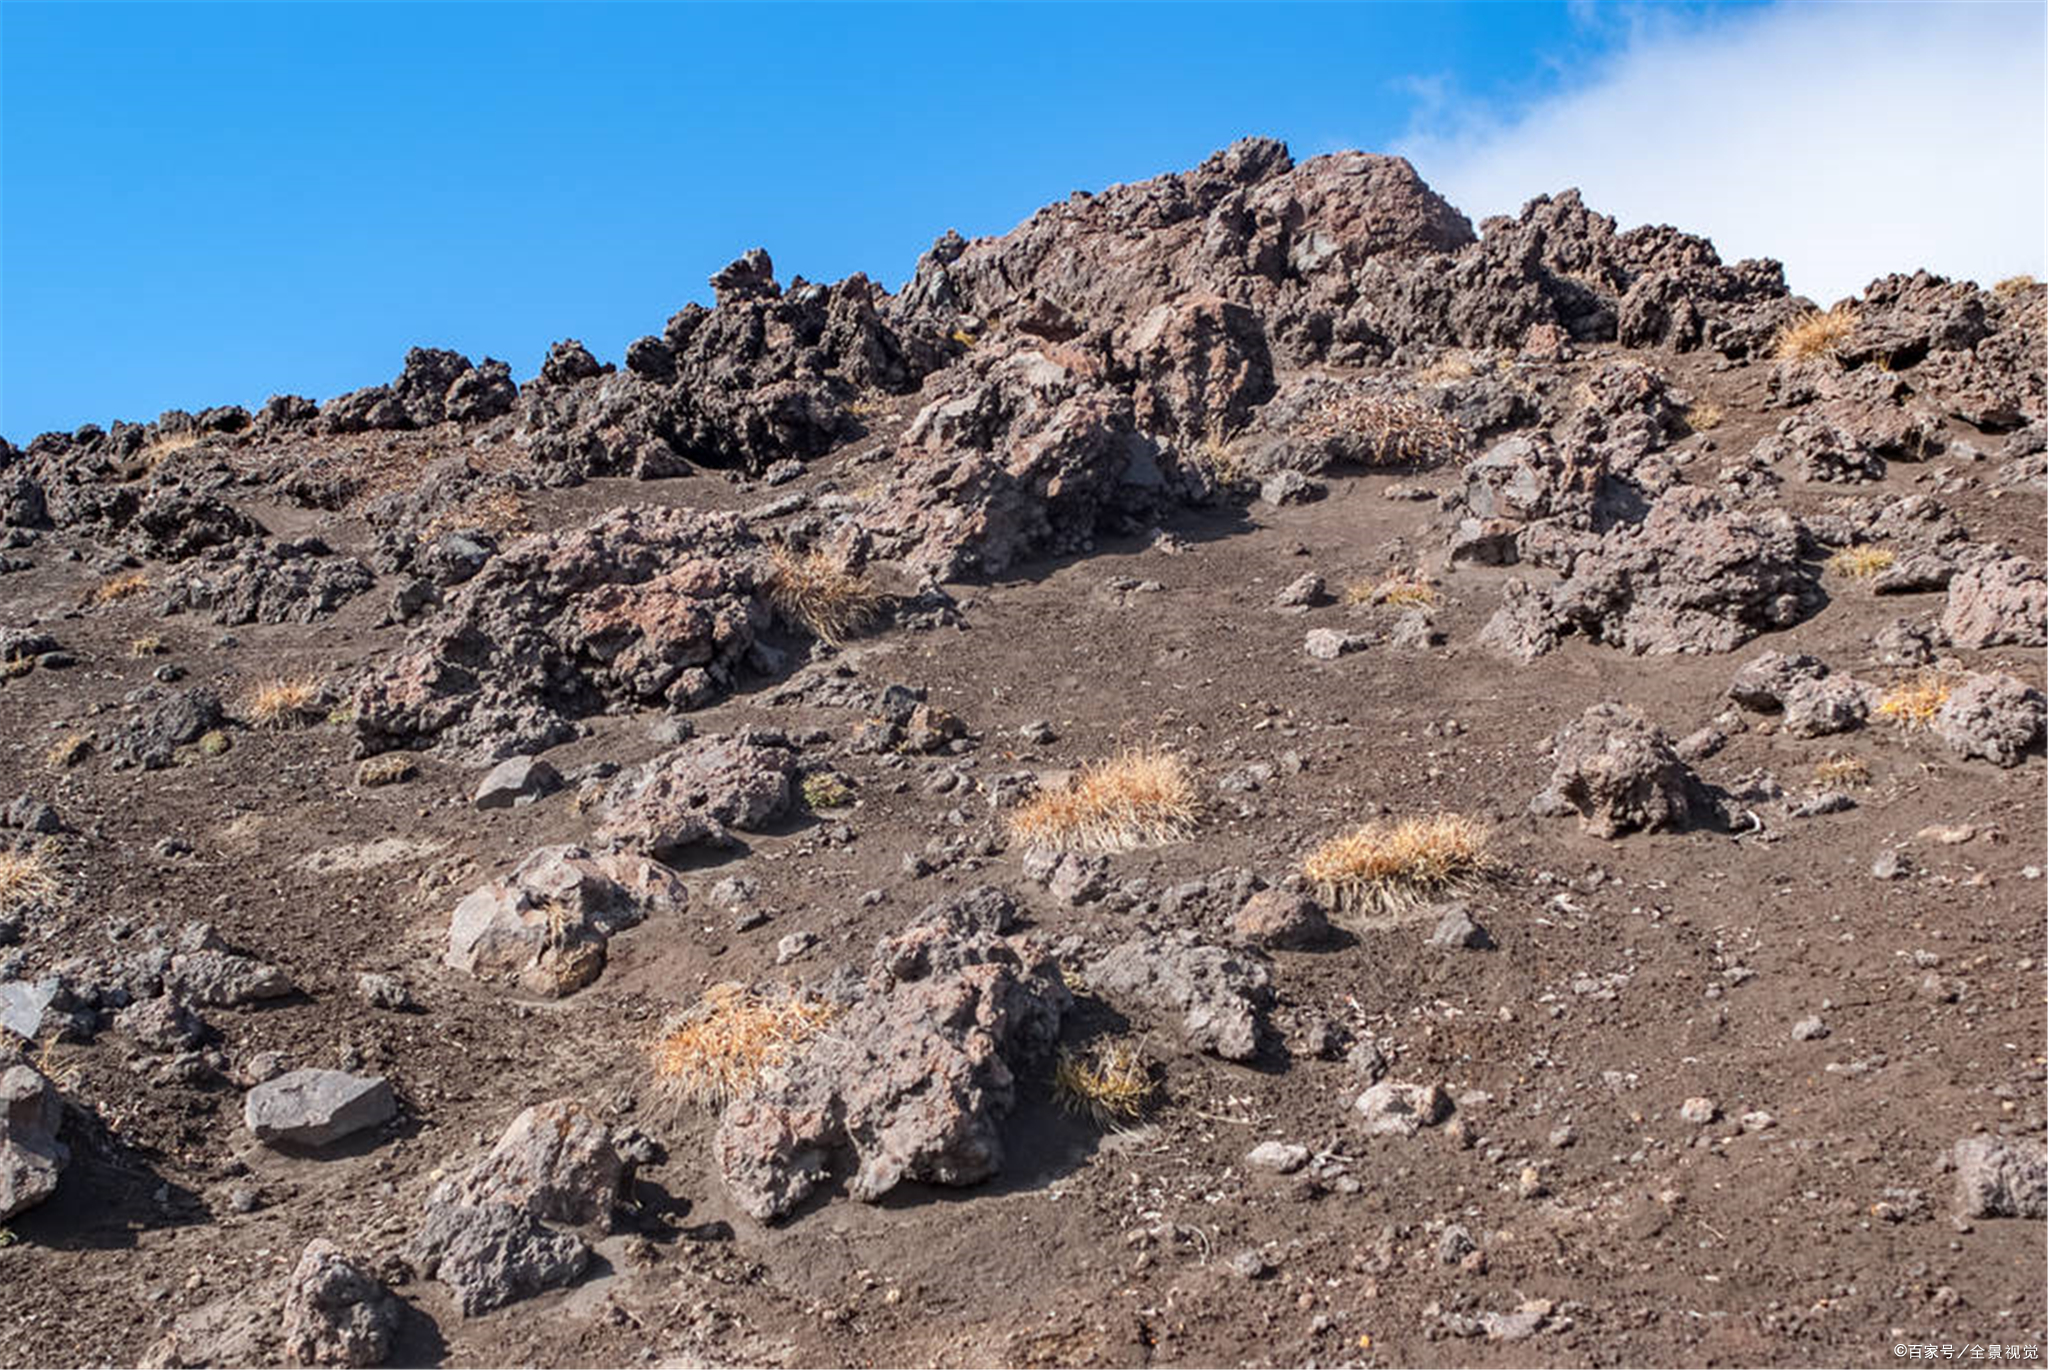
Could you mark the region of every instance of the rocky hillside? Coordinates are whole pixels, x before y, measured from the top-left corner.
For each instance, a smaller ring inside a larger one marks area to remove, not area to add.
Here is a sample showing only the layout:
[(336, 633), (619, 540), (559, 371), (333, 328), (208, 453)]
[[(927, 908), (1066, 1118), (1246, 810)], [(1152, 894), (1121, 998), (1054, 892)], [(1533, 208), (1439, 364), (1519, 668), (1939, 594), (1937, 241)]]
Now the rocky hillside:
[(904, 289), (778, 280), (767, 252), (750, 252), (614, 364), (567, 340), (524, 382), (504, 362), (415, 347), (396, 379), (320, 403), (295, 396), (0, 444), (0, 1353), (5, 1364), (1346, 1364), (1895, 1363), (1894, 1346), (2048, 1341), (2042, 915), (2048, 286), (1891, 275), (1830, 313), (1788, 292), (1781, 271), (1668, 227), (1619, 230), (1569, 191), (1476, 227), (1398, 159), (1350, 152), (1303, 161), (1254, 138), (1182, 173), (1067, 199), (995, 239), (939, 238)]

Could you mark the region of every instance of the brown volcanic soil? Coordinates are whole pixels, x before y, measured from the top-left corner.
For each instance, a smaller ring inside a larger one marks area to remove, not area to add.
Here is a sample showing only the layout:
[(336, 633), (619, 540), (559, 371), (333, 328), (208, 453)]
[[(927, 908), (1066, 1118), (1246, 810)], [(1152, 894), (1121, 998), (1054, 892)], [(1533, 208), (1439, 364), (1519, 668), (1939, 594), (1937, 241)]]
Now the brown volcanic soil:
[[(206, 1010), (233, 1071), (257, 1052), (388, 1075), (405, 1106), (398, 1125), (327, 1157), (284, 1156), (252, 1141), (228, 1080), (174, 1081), (115, 1030), (41, 1053), (70, 1103), (73, 1160), (54, 1199), (16, 1218), (0, 1258), (0, 1362), (134, 1363), (179, 1319), (288, 1273), (309, 1239), (326, 1235), (388, 1276), (410, 1312), (394, 1362), (462, 1364), (1894, 1364), (1893, 1343), (2048, 1341), (2039, 1222), (1953, 1219), (1940, 1153), (1975, 1130), (2037, 1137), (2044, 1131), (2043, 884), (2042, 761), (2001, 771), (1889, 726), (1807, 741), (1752, 723), (1696, 769), (1712, 785), (1770, 772), (1798, 793), (1821, 756), (1855, 754), (1873, 775), (1853, 810), (1736, 835), (1708, 829), (1603, 841), (1526, 809), (1549, 775), (1545, 740), (1595, 702), (1622, 699), (1679, 737), (1724, 714), (1729, 676), (1758, 650), (1805, 651), (1878, 682), (1871, 633), (1940, 595), (1890, 599), (1830, 578), (1823, 612), (1728, 655), (1637, 658), (1578, 639), (1527, 665), (1474, 644), (1511, 571), (1463, 566), (1443, 578), (1445, 647), (1309, 659), (1303, 632), (1382, 619), (1369, 607), (1276, 613), (1273, 594), (1307, 570), (1338, 586), (1420, 556), (1427, 505), (1385, 498), (1391, 483), (1457, 488), (1451, 469), (1343, 477), (1318, 504), (1197, 509), (1168, 519), (1165, 539), (1104, 537), (1093, 553), (953, 590), (961, 626), (878, 631), (838, 652), (868, 695), (894, 680), (924, 687), (980, 738), (972, 774), (1066, 770), (1133, 741), (1183, 748), (1204, 784), (1207, 812), (1194, 840), (1114, 858), (1114, 876), (1164, 887), (1241, 867), (1277, 882), (1323, 836), (1381, 811), (1466, 810), (1493, 822), (1500, 877), (1472, 902), (1498, 948), (1452, 953), (1425, 944), (1433, 919), (1360, 929), (1326, 950), (1271, 953), (1283, 1039), (1320, 1017), (1383, 1044), (1395, 1079), (1442, 1082), (1475, 1137), (1365, 1138), (1349, 1107), (1366, 1082), (1348, 1064), (1278, 1048), (1242, 1066), (1187, 1051), (1174, 1022), (1084, 995), (1068, 1040), (1127, 1021), (1163, 1069), (1164, 1100), (1141, 1128), (1108, 1135), (1054, 1107), (1044, 1075), (1025, 1080), (1001, 1176), (968, 1190), (907, 1185), (872, 1207), (833, 1189), (772, 1226), (737, 1211), (708, 1159), (712, 1119), (662, 1100), (643, 1053), (661, 1020), (713, 981), (822, 978), (948, 890), (991, 881), (1027, 894), (1034, 931), (1114, 941), (1120, 915), (1059, 906), (1022, 877), (1014, 849), (913, 877), (904, 861), (935, 837), (992, 827), (987, 802), (927, 790), (957, 760), (846, 753), (860, 710), (774, 702), (771, 681), (690, 716), (700, 732), (822, 729), (859, 802), (687, 869), (692, 911), (621, 933), (601, 981), (561, 1003), (523, 1002), (441, 967), (449, 908), (539, 844), (585, 840), (592, 822), (567, 789), (529, 808), (480, 814), (467, 803), (478, 772), (427, 752), (411, 783), (359, 790), (347, 729), (234, 730), (231, 750), (155, 772), (44, 766), (58, 735), (98, 729), (166, 661), (233, 701), (272, 675), (341, 673), (399, 640), (372, 593), (318, 624), (219, 629), (196, 615), (158, 619), (147, 596), (78, 612), (97, 575), (86, 542), (57, 532), (0, 585), (10, 622), (48, 622), (78, 663), (0, 684), (0, 798), (29, 790), (65, 816), (66, 903), (24, 937), (38, 964), (102, 948), (116, 931), (199, 918), (288, 972), (302, 994), (266, 1007)], [(478, 1158), (522, 1107), (570, 1095), (667, 1146), (580, 1283), (473, 1319), (398, 1261), (434, 1181)], [(1651, 352), (1673, 383), (1728, 410), (1727, 424), (1679, 443), (1710, 468), (1766, 431), (1761, 371)], [(530, 497), (532, 521), (548, 529), (629, 501), (743, 509), (766, 497), (712, 474), (651, 483), (606, 479)], [(1978, 541), (2041, 546), (2042, 500), (1947, 462), (1943, 499)], [(647, 714), (602, 716), (550, 761), (635, 763), (661, 752)], [(1244, 1153), (1271, 1138), (1340, 1157), (1341, 1178), (1278, 1177), (1247, 1168)], [(369, 541), (357, 519), (251, 506), (278, 536), (313, 527), (343, 553)], [(771, 919), (745, 933), (704, 894), (729, 874), (752, 876)], [(425, 1013), (372, 1010), (354, 992), (361, 971), (405, 977)], [(1552, 1313), (1527, 1341), (1458, 1334), (1535, 1299)], [(1483, 1271), (1438, 1260), (1439, 1233), (1461, 1223), (1487, 1254)], [(857, 479), (858, 448), (813, 463), (788, 490)], [(2041, 683), (2038, 650), (1958, 653)], [(1926, 489), (1935, 467), (1895, 462), (1871, 495)], [(1784, 505), (1810, 512), (1838, 491), (1787, 481)], [(1896, 846), (1911, 857), (1907, 879), (1873, 879), (1871, 861)], [(1702, 1128), (1678, 1116), (1690, 1096), (1714, 1099), (1722, 1120)], [(778, 968), (777, 940), (806, 930), (822, 942)], [(1251, 792), (1217, 784), (1255, 762), (1274, 771)], [(1962, 986), (1952, 1003), (1921, 990), (1929, 966)], [(1817, 1013), (1832, 1035), (1795, 1042), (1792, 1023)], [(1228, 904), (1208, 906), (1204, 933), (1228, 941)], [(1247, 1280), (1231, 1258), (1256, 1249), (1272, 1270)], [(1968, 824), (1974, 838), (1944, 846), (1922, 829)], [(130, 640), (153, 632), (169, 654), (131, 657)], [(1058, 740), (1032, 747), (1017, 730), (1040, 718)], [(1547, 1195), (1521, 1197), (1523, 1167), (1538, 1167)], [(874, 426), (886, 442), (916, 397)]]

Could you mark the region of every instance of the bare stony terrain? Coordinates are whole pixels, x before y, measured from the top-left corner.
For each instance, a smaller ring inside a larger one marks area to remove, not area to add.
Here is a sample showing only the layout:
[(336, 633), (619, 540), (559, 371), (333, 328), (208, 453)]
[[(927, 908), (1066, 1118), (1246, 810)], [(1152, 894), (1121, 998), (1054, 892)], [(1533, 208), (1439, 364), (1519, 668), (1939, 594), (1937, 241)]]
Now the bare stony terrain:
[[(0, 1361), (47, 1364), (858, 1365), (1900, 1364), (1894, 1346), (2048, 1343), (2043, 764), (2048, 287), (1896, 274), (1824, 315), (1765, 260), (1727, 264), (1699, 237), (1616, 226), (1567, 192), (1476, 228), (1397, 159), (1245, 141), (1189, 171), (1054, 204), (1001, 238), (938, 240), (904, 288), (786, 281), (755, 251), (613, 365), (563, 341), (529, 381), (501, 362), (415, 348), (397, 379), (318, 404), (295, 396), (0, 444)], [(1156, 766), (1173, 800), (1094, 827), (1061, 828), (1115, 758)], [(1349, 874), (1392, 831), (1474, 845), (1439, 877)], [(1076, 1087), (1123, 1064), (1129, 1098)]]

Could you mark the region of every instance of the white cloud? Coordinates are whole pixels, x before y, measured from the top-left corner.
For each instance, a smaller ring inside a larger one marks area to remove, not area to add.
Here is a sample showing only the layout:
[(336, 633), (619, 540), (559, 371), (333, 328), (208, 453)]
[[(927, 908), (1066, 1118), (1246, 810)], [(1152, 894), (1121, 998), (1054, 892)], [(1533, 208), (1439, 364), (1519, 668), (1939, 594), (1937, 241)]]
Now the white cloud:
[(1665, 222), (1712, 238), (1724, 261), (1770, 256), (1784, 261), (1791, 288), (1825, 303), (1858, 292), (1878, 275), (1922, 267), (1985, 284), (2021, 272), (2048, 277), (2044, 222), (2044, 10), (2039, 4), (1799, 5), (1695, 21), (1634, 22), (1619, 49), (1568, 90), (1508, 119), (1473, 119), (1445, 128), (1442, 109), (1423, 114), (1399, 148), (1433, 187), (1474, 219), (1516, 211), (1531, 197), (1577, 185), (1590, 206), (1628, 226)]

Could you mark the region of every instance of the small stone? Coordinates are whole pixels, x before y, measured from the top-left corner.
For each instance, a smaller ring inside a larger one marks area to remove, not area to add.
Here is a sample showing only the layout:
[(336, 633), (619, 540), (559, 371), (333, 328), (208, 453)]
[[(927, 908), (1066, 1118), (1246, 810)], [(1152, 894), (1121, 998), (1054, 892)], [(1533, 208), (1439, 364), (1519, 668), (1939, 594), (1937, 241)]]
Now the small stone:
[(1050, 722), (1045, 720), (1035, 720), (1020, 727), (1018, 731), (1020, 738), (1029, 744), (1037, 746), (1050, 745), (1058, 740), (1058, 734)]
[(1684, 1121), (1696, 1125), (1704, 1125), (1712, 1123), (1719, 1115), (1718, 1107), (1711, 1098), (1700, 1096), (1687, 1098), (1679, 1109), (1679, 1115)]
[(1233, 917), (1233, 929), (1238, 937), (1250, 943), (1281, 949), (1300, 949), (1316, 945), (1328, 938), (1331, 929), (1321, 908), (1305, 896), (1279, 889), (1268, 889), (1252, 894)]
[(1468, 1230), (1461, 1224), (1452, 1224), (1445, 1228), (1437, 1243), (1437, 1257), (1443, 1265), (1455, 1265), (1478, 1249)]
[(1334, 660), (1345, 655), (1365, 650), (1374, 644), (1371, 635), (1328, 628), (1311, 629), (1306, 636), (1304, 647), (1307, 655), (1318, 660)]
[(1569, 1123), (1553, 1129), (1548, 1136), (1549, 1145), (1556, 1150), (1568, 1149), (1576, 1143), (1577, 1135), (1574, 1128)]
[(1439, 1085), (1425, 1086), (1383, 1079), (1364, 1092), (1353, 1107), (1363, 1118), (1368, 1135), (1390, 1135), (1412, 1137), (1423, 1127), (1437, 1125), (1450, 1115), (1452, 1102)]
[(1264, 503), (1277, 507), (1309, 503), (1323, 498), (1327, 493), (1327, 487), (1321, 482), (1313, 480), (1298, 471), (1289, 469), (1281, 471), (1266, 479), (1260, 487), (1260, 498)]
[(512, 757), (498, 764), (482, 780), (473, 796), (473, 806), (480, 811), (526, 806), (560, 789), (563, 783), (559, 772), (547, 761), (532, 757)]
[(1517, 1189), (1521, 1198), (1528, 1200), (1548, 1196), (1549, 1190), (1538, 1168), (1532, 1165), (1522, 1167), (1519, 1174)]
[(1326, 585), (1323, 577), (1314, 573), (1306, 573), (1292, 581), (1277, 594), (1274, 601), (1275, 607), (1281, 609), (1300, 610), (1316, 606), (1326, 599)]
[(1790, 1031), (1794, 1041), (1807, 1041), (1823, 1039), (1830, 1035), (1831, 1029), (1816, 1015), (1797, 1020)]
[(1491, 948), (1494, 944), (1485, 928), (1474, 920), (1464, 905), (1456, 904), (1445, 910), (1428, 940), (1431, 946), (1447, 950), (1481, 950)]
[(385, 974), (366, 972), (359, 975), (357, 985), (359, 997), (372, 1007), (392, 1012), (413, 1013), (421, 1011), (408, 986), (396, 977)]
[(1237, 1253), (1230, 1258), (1229, 1266), (1233, 1273), (1242, 1278), (1249, 1280), (1260, 1280), (1272, 1273), (1273, 1267), (1266, 1257), (1260, 1251), (1249, 1249)]
[(787, 935), (778, 941), (776, 953), (776, 964), (785, 965), (801, 957), (819, 941), (817, 934), (807, 931), (799, 931)]
[(1269, 1140), (1254, 1147), (1246, 1156), (1246, 1163), (1252, 1167), (1282, 1174), (1291, 1174), (1307, 1164), (1311, 1153), (1306, 1146)]
[(1870, 873), (1875, 880), (1892, 881), (1904, 878), (1910, 872), (1910, 864), (1904, 854), (1895, 850), (1889, 850), (1880, 854), (1870, 867)]

